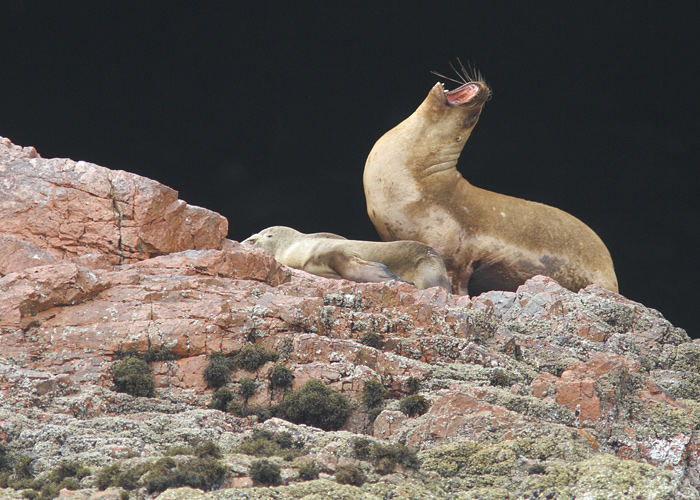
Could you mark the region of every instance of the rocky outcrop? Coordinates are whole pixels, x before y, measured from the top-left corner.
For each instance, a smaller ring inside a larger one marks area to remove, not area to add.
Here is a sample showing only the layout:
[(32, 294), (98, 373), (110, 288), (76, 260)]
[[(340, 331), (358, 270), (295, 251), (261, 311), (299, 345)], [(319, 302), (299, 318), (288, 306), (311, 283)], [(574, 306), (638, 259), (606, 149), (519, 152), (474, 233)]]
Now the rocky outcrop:
[[(20, 257), (39, 247), (43, 252), (32, 254), (36, 264), (50, 263), (51, 257), (71, 257), (89, 254), (103, 255), (113, 264), (126, 263), (188, 249), (220, 249), (227, 232), (227, 222), (224, 217), (199, 207), (190, 206), (177, 198), (177, 192), (152, 180), (122, 171), (114, 171), (85, 162), (66, 159), (42, 159), (34, 149), (15, 146), (8, 139), (0, 138), (0, 229), (3, 235), (2, 250), (9, 244), (11, 255), (18, 254), (19, 266), (24, 262)], [(2, 271), (13, 270), (3, 263)]]
[[(666, 321), (661, 314), (594, 285), (574, 294), (546, 277), (534, 277), (516, 292), (489, 292), (476, 297), (455, 296), (437, 288), (421, 291), (406, 283), (364, 284), (322, 278), (282, 266), (262, 252), (225, 239), (227, 223), (222, 216), (177, 200), (177, 193), (151, 180), (81, 162), (41, 159), (32, 148), (21, 148), (0, 140), (0, 442), (9, 455), (30, 457), (31, 472), (41, 478), (65, 461), (79, 461), (91, 470), (75, 490), (61, 489), (60, 498), (119, 498), (119, 489), (98, 490), (98, 472), (109, 465), (128, 466), (159, 458), (173, 449), (213, 441), (222, 449), (227, 475), (222, 489), (208, 492), (181, 487), (160, 493), (159, 498), (514, 498), (700, 498), (698, 431), (700, 415), (700, 344)], [(293, 374), (292, 392), (314, 378), (349, 398), (353, 411), (343, 430), (330, 432), (276, 418), (211, 409), (212, 393), (203, 376), (212, 353), (233, 356), (253, 344), (278, 356), (254, 369), (234, 368), (226, 385), (233, 393), (253, 379), (256, 390), (243, 401), (246, 408), (275, 407), (286, 393), (270, 384), (271, 371), (281, 364)], [(251, 439), (253, 431), (289, 437), (296, 445), (294, 458), (274, 456), (269, 459), (281, 467), (282, 486), (254, 487), (249, 468), (256, 458), (242, 451), (241, 444)], [(128, 353), (165, 353), (148, 359), (155, 378), (155, 397), (136, 397), (113, 390), (112, 366)], [(390, 463), (358, 453), (358, 438), (378, 446), (407, 445), (418, 453), (417, 464)], [(363, 486), (336, 483), (336, 473), (345, 465), (355, 465), (367, 476)], [(382, 405), (370, 411), (362, 400), (371, 382), (380, 382), (387, 391)], [(415, 391), (429, 403), (426, 413), (409, 416), (400, 401)], [(317, 464), (319, 479), (300, 481), (297, 474), (305, 460)], [(6, 488), (0, 495), (20, 499), (20, 493)], [(136, 488), (131, 498), (147, 496), (148, 490)]]

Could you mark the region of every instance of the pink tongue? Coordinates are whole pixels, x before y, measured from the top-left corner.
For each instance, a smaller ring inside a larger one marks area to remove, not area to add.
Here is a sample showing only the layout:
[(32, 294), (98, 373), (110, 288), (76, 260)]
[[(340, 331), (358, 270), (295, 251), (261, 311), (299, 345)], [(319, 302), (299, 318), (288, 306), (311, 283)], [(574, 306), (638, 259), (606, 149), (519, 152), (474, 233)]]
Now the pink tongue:
[(446, 93), (446, 97), (448, 101), (451, 105), (457, 105), (465, 103), (469, 101), (477, 95), (480, 89), (478, 85), (474, 84), (467, 84), (455, 90)]

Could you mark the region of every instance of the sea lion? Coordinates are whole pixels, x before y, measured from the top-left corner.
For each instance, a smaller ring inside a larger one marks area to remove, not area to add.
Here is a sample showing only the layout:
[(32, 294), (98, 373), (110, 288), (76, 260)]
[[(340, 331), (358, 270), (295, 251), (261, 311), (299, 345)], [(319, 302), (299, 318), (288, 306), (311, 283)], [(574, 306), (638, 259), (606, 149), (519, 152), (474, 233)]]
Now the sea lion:
[(282, 264), (327, 278), (344, 279), (359, 282), (383, 282), (395, 280), (407, 281), (422, 289), (441, 286), (449, 291), (451, 287), (443, 260), (434, 250), (427, 245), (414, 241), (377, 242), (350, 240), (332, 233), (321, 233), (305, 234), (285, 226), (273, 226), (249, 237), (241, 243), (261, 248)]
[(488, 191), (471, 185), (457, 170), (456, 165), (461, 152), (474, 127), (491, 92), (482, 78), (472, 79), (465, 73), (463, 84), (453, 91), (446, 91), (442, 83), (437, 83), (414, 113), (379, 139), (368, 156), (363, 176), (368, 214), (383, 241), (416, 240), (429, 245), (443, 257), (451, 280), (453, 293), (476, 295), (489, 290), (514, 290), (532, 276), (540, 274), (552, 277), (563, 286), (576, 292), (592, 282), (617, 293), (618, 286), (612, 260), (607, 248), (595, 232), (575, 217), (550, 206)]

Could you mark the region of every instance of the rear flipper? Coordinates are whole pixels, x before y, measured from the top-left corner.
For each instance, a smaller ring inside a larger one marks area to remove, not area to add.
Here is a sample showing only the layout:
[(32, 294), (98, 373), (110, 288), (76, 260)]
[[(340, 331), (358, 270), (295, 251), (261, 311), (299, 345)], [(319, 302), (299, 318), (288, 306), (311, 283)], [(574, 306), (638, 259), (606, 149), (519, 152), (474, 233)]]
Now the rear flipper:
[(391, 272), (387, 266), (381, 263), (367, 261), (351, 255), (348, 259), (336, 259), (333, 263), (333, 270), (343, 278), (353, 281), (360, 282), (375, 282), (404, 281), (398, 276)]

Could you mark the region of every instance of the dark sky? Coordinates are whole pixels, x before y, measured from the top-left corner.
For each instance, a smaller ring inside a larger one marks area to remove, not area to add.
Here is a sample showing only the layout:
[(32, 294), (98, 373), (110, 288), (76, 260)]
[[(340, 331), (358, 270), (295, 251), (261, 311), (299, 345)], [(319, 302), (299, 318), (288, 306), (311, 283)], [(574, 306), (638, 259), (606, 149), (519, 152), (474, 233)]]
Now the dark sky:
[(365, 159), (375, 141), (418, 107), (437, 78), (430, 69), (446, 74), (457, 57), (479, 69), (494, 91), (460, 159), (459, 168), (465, 178), (478, 187), (556, 206), (580, 218), (600, 235), (612, 253), (622, 294), (656, 309), (694, 336), (700, 336), (700, 308), (697, 303), (700, 217), (698, 159), (700, 8), (698, 2), (234, 2), (60, 2), (5, 0), (0, 11), (0, 134), (23, 146), (34, 146), (43, 157), (67, 157), (145, 175), (178, 190), (183, 200), (218, 212), (229, 218), (231, 239), (240, 240), (269, 225), (288, 225), (305, 232), (330, 231), (355, 239), (378, 239), (365, 210), (362, 177)]

